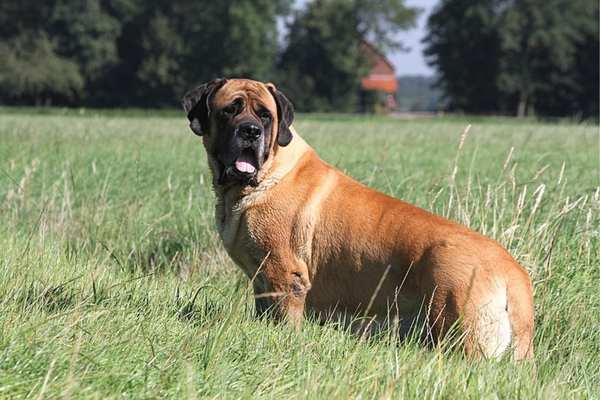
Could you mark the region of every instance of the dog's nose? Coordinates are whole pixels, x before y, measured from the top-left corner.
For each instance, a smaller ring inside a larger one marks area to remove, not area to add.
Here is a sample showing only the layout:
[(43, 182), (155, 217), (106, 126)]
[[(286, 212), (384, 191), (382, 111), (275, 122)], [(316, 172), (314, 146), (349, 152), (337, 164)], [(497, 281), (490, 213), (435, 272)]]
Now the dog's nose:
[(262, 132), (262, 128), (252, 123), (242, 123), (238, 128), (238, 133), (242, 139), (249, 140), (255, 140), (261, 136)]

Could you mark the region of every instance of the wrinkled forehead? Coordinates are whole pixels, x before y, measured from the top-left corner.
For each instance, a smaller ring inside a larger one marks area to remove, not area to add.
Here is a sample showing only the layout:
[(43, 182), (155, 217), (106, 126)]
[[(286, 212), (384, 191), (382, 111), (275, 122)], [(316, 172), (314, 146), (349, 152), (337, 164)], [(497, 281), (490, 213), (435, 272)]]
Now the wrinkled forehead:
[(218, 90), (213, 99), (213, 103), (215, 107), (220, 108), (225, 107), (238, 98), (242, 98), (245, 104), (253, 106), (257, 103), (276, 113), (276, 103), (266, 84), (257, 81), (238, 79), (227, 81), (224, 86)]

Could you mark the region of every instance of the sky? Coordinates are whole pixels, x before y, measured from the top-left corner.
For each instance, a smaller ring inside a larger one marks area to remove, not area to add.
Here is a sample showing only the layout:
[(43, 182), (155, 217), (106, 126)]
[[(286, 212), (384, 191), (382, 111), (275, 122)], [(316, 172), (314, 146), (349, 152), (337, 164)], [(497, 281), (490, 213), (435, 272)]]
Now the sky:
[(389, 59), (394, 65), (396, 69), (396, 75), (425, 75), (430, 76), (434, 74), (434, 70), (426, 64), (424, 57), (422, 53), (423, 47), (421, 41), (426, 32), (426, 22), (428, 17), (439, 0), (407, 0), (405, 5), (421, 8), (422, 11), (417, 20), (417, 24), (415, 28), (398, 34), (398, 38), (403, 42), (404, 46), (409, 48), (409, 52), (400, 52), (392, 53), (387, 55)]

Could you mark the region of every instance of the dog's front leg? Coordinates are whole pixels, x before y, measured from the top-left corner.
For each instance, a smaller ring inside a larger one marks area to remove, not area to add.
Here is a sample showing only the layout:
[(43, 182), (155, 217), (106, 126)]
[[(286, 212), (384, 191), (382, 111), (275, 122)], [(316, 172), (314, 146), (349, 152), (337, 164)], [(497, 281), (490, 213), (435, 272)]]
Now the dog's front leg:
[(285, 260), (279, 257), (270, 256), (253, 282), (257, 315), (261, 316), (266, 314), (280, 320), (286, 321), (299, 328), (303, 318), (306, 296), (311, 287), (308, 274), (308, 270), (305, 264), (299, 261)]

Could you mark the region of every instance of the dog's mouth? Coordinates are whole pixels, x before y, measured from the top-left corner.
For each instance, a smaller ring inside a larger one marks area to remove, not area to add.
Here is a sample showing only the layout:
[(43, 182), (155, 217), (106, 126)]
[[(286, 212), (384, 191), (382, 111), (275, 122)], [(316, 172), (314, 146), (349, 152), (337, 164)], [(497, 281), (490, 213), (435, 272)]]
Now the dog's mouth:
[(236, 171), (243, 174), (252, 175), (256, 173), (258, 167), (258, 163), (255, 152), (251, 148), (243, 149), (239, 156), (234, 163), (234, 167)]
[(257, 186), (257, 177), (259, 166), (257, 151), (249, 147), (243, 149), (233, 163), (223, 165), (223, 168), (218, 183), (222, 185), (230, 181), (237, 182), (244, 184), (248, 184), (253, 186)]

